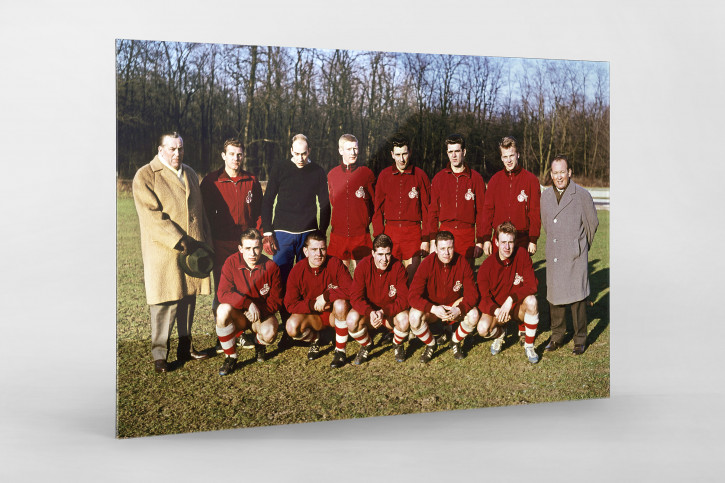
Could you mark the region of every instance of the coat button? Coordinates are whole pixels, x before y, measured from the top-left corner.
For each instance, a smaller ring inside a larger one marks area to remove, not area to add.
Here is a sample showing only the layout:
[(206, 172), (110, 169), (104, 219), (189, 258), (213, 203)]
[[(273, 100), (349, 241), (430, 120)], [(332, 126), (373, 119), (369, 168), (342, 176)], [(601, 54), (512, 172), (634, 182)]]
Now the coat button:
[(555, 239), (553, 239), (553, 241), (555, 244), (557, 240)]
[(559, 260), (556, 258), (554, 258), (554, 262), (557, 262)]
[(556, 223), (557, 223), (557, 219), (554, 219), (553, 222)]

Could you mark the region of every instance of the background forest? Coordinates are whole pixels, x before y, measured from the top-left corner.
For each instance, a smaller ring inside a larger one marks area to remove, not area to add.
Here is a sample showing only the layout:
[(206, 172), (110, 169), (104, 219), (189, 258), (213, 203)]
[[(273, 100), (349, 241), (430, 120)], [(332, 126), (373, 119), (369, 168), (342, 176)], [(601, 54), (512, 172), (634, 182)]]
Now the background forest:
[(574, 61), (316, 49), (128, 40), (116, 40), (117, 116), (117, 175), (126, 180), (155, 155), (159, 133), (176, 129), (185, 140), (185, 161), (202, 175), (221, 166), (220, 152), (225, 138), (237, 136), (245, 141), (247, 168), (265, 181), (272, 162), (288, 158), (291, 136), (301, 131), (310, 138), (311, 158), (328, 170), (339, 162), (337, 140), (342, 133), (353, 133), (359, 140), (363, 160), (376, 174), (391, 162), (388, 141), (394, 133), (405, 133), (411, 140), (413, 160), (431, 176), (447, 163), (443, 141), (447, 134), (460, 131), (467, 139), (467, 162), (487, 180), (502, 167), (496, 145), (503, 135), (513, 134), (521, 143), (522, 165), (547, 183), (550, 158), (559, 153), (568, 155), (577, 181), (588, 186), (609, 186), (609, 65), (604, 62)]

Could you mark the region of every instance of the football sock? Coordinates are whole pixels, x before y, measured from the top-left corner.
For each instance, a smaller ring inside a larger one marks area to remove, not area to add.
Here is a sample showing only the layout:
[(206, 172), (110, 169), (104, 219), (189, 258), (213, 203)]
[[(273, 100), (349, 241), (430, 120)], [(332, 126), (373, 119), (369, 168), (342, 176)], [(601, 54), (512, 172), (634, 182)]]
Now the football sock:
[(535, 339), (536, 331), (538, 324), (539, 318), (538, 314), (532, 315), (527, 313), (524, 315), (525, 335), (525, 347), (532, 347)]
[(362, 346), (366, 346), (370, 344), (370, 338), (367, 330), (365, 326), (358, 332), (350, 332), (349, 334)]
[(235, 343), (235, 327), (233, 323), (229, 325), (224, 327), (220, 327), (216, 326), (216, 332), (218, 336), (221, 346), (226, 356), (230, 357), (237, 358)]
[(418, 330), (412, 329), (413, 333), (420, 339), (423, 344), (431, 346), (435, 344), (435, 340), (432, 335), (426, 323), (422, 322)]
[(398, 329), (399, 328), (394, 328), (393, 332), (394, 336), (393, 341), (394, 344), (398, 345), (402, 343), (407, 339), (408, 335), (409, 332), (404, 332)]
[(335, 350), (345, 351), (348, 335), (348, 328), (345, 320), (340, 321), (335, 318), (335, 335), (336, 333), (335, 342)]
[(473, 331), (474, 327), (471, 327), (466, 324), (467, 319), (463, 319), (460, 323), (452, 338), (452, 343), (457, 344), (463, 340), (469, 333)]

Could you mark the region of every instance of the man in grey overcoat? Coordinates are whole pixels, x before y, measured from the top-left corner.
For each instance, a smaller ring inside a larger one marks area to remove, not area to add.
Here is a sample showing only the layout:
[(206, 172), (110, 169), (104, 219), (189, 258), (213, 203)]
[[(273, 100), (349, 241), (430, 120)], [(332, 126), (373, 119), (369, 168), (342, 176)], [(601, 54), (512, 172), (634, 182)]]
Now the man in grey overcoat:
[(208, 354), (194, 351), (191, 341), (191, 330), (197, 294), (210, 294), (210, 281), (208, 276), (201, 278), (188, 275), (179, 265), (178, 255), (192, 252), (199, 241), (210, 245), (212, 241), (210, 227), (205, 214), (197, 175), (192, 168), (183, 163), (183, 141), (177, 132), (163, 134), (159, 140), (158, 153), (151, 162), (138, 170), (133, 181), (133, 196), (140, 223), (141, 246), (147, 303), (150, 307), (152, 355), (157, 373), (168, 372), (167, 359), (169, 340), (175, 321), (179, 338), (176, 358), (180, 361), (208, 358)]
[(598, 220), (595, 206), (589, 192), (571, 180), (572, 171), (565, 156), (557, 155), (551, 163), (551, 175), (554, 186), (544, 191), (541, 197), (541, 220), (546, 233), (546, 270), (547, 300), (549, 300), (552, 336), (544, 351), (553, 351), (561, 347), (566, 330), (565, 315), (567, 307), (571, 308), (574, 331), (574, 343), (573, 354), (582, 355), (586, 347), (587, 327), (586, 300), (590, 292), (588, 272), (588, 253), (598, 227)]

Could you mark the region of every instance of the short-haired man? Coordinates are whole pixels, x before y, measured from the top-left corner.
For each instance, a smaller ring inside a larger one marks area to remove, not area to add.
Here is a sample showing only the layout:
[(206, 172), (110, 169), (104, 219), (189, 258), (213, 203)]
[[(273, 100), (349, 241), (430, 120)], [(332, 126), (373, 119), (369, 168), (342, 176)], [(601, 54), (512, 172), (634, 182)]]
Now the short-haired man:
[(393, 240), (393, 256), (402, 262), (407, 271), (408, 283), (412, 281), (413, 276), (422, 259), (429, 251), (428, 209), (430, 202), (430, 181), (428, 175), (421, 169), (410, 163), (410, 144), (407, 138), (396, 135), (392, 140), (392, 152), (393, 165), (387, 167), (380, 172), (375, 188), (375, 207), (372, 221), (374, 237), (384, 233)]
[(451, 340), (451, 350), (456, 360), (463, 359), (462, 343), (466, 336), (475, 329), (479, 316), (476, 307), (479, 297), (475, 284), (473, 272), (470, 265), (455, 249), (454, 235), (447, 231), (439, 231), (434, 238), (438, 250), (424, 259), (417, 271), (409, 289), (409, 302), (411, 306), (409, 313), (410, 330), (427, 346), (419, 359), (422, 364), (430, 361), (434, 353), (436, 342), (428, 327), (431, 323), (439, 321), (451, 325), (460, 322)]
[(551, 165), (551, 175), (554, 186), (544, 191), (541, 201), (541, 218), (547, 234), (546, 249), (547, 298), (550, 308), (552, 338), (544, 350), (551, 351), (561, 348), (566, 329), (565, 314), (567, 307), (571, 309), (574, 332), (574, 355), (581, 355), (586, 349), (587, 325), (586, 300), (590, 293), (588, 270), (588, 253), (598, 227), (598, 220), (595, 206), (589, 192), (571, 180), (572, 171), (565, 156), (559, 155), (554, 158)]
[(368, 167), (357, 164), (358, 156), (358, 142), (354, 135), (344, 133), (339, 139), (338, 144), (341, 160), (340, 164), (330, 171), (327, 178), (329, 190), (330, 204), (332, 209), (329, 251), (330, 255), (337, 257), (353, 270), (357, 262), (369, 253), (372, 246), (369, 229), (373, 208), (375, 176)]
[(372, 346), (372, 337), (368, 331), (383, 328), (393, 332), (394, 357), (396, 362), (402, 362), (406, 359), (404, 342), (407, 338), (409, 329), (408, 312), (408, 293), (406, 272), (401, 262), (392, 257), (394, 243), (387, 234), (380, 234), (374, 239), (371, 255), (361, 260), (355, 271), (351, 291), (351, 303), (352, 307), (347, 316), (347, 324), (349, 333), (361, 346), (353, 364), (358, 365), (368, 360), (370, 350)]
[[(475, 259), (483, 255), (483, 208), (486, 191), (485, 183), (481, 175), (465, 163), (466, 150), (464, 137), (458, 133), (447, 136), (445, 142), (449, 164), (434, 176), (431, 186), (431, 199), (429, 211), (429, 228), (431, 235), (440, 230), (449, 231), (455, 236), (455, 251), (466, 258), (473, 269)], [(431, 242), (431, 251), (437, 251), (436, 244)]]
[(493, 252), (492, 235), (494, 228), (506, 221), (512, 223), (516, 229), (516, 246), (521, 247), (528, 251), (531, 255), (535, 254), (541, 226), (540, 211), (540, 186), (537, 176), (522, 167), (519, 162), (519, 154), (516, 139), (510, 136), (500, 139), (499, 148), (504, 169), (499, 171), (492, 176), (488, 184), (486, 199), (483, 206), (484, 250), (485, 254), (490, 256)]
[(536, 295), (538, 284), (530, 257), (524, 248), (515, 246), (516, 230), (512, 223), (504, 222), (496, 228), (496, 240), (497, 252), (484, 260), (478, 271), (477, 280), (480, 297), (479, 307), (481, 315), (477, 325), (479, 334), (483, 337), (495, 337), (490, 350), (494, 356), (501, 351), (506, 333), (505, 326), (512, 318), (525, 325), (525, 334), (524, 351), (530, 363), (537, 363), (539, 358), (534, 348), (534, 342), (539, 319)]
[(296, 264), (289, 273), (284, 303), (290, 315), (286, 324), (286, 331), (293, 339), (311, 343), (308, 353), (308, 360), (315, 360), (319, 354), (319, 333), (325, 327), (333, 327), (335, 331), (335, 349), (331, 368), (341, 368), (346, 362), (346, 345), (348, 334), (346, 319), (350, 307), (349, 302), (352, 280), (346, 266), (336, 257), (327, 255), (326, 237), (322, 232), (315, 230), (306, 237), (304, 250), (305, 258)]
[[(241, 234), (250, 228), (261, 229), (262, 188), (255, 175), (243, 169), (244, 149), (242, 142), (234, 137), (225, 141), (221, 155), (224, 165), (219, 169), (208, 174), (202, 181), (200, 186), (205, 210), (211, 227), (214, 252), (214, 264), (213, 271), (215, 290), (212, 308), (215, 318), (219, 301), (217, 297), (222, 267), (229, 256), (237, 253)], [(217, 351), (221, 350), (218, 344)]]
[(190, 254), (200, 242), (211, 243), (211, 234), (205, 213), (197, 175), (192, 168), (182, 162), (184, 153), (183, 140), (177, 132), (168, 132), (160, 136), (157, 154), (152, 161), (138, 170), (133, 180), (133, 197), (139, 218), (146, 298), (150, 308), (152, 353), (156, 373), (168, 372), (167, 358), (169, 347), (169, 339), (175, 322), (179, 338), (176, 358), (180, 361), (208, 358), (208, 354), (195, 352), (191, 340), (191, 331), (197, 294), (210, 294), (210, 282), (208, 277), (198, 278), (186, 274), (179, 265), (179, 254)]
[(278, 323), (275, 314), (282, 304), (282, 284), (278, 266), (271, 260), (262, 254), (262, 235), (253, 227), (241, 234), (237, 253), (227, 258), (223, 266), (217, 293), (220, 304), (216, 315), (216, 331), (226, 358), (218, 374), (224, 376), (233, 372), (236, 361), (235, 336), (248, 329), (256, 334), (254, 341), (257, 361), (265, 361), (266, 346), (272, 343), (277, 335)]

